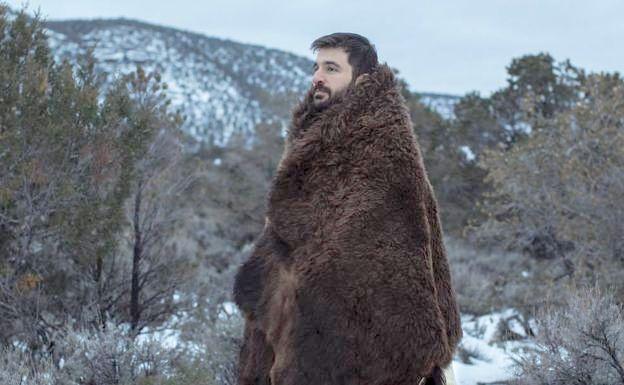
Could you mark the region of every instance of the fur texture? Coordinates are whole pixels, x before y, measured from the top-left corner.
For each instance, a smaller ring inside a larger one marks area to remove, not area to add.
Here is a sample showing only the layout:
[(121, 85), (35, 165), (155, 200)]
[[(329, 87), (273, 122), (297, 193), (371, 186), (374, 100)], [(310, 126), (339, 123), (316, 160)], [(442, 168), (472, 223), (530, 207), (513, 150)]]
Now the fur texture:
[(393, 385), (416, 384), (424, 377), (440, 374), (439, 368), (449, 364), (462, 335), (458, 308), (451, 282), (435, 196), (427, 176), (407, 108), (391, 69), (385, 63), (348, 90), (339, 102), (318, 113), (311, 106), (312, 92), (295, 108), (283, 155), (268, 196), (267, 223), (249, 258), (238, 271), (234, 286), (234, 298), (246, 317), (245, 338), (240, 357), (240, 384), (306, 385), (337, 384)]

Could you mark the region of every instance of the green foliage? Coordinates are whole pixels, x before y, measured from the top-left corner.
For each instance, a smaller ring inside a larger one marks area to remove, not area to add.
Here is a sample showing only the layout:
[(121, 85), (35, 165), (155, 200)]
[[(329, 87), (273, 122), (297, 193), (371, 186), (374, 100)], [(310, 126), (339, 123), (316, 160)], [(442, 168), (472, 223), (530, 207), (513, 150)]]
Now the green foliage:
[(624, 83), (619, 75), (593, 74), (588, 76), (580, 91), (581, 98), (573, 107), (536, 120), (531, 136), (508, 150), (486, 150), (481, 164), (489, 172), (486, 180), (494, 185), (494, 191), (488, 195), (483, 209), (488, 219), (471, 230), (476, 239), (484, 243), (495, 244), (521, 251), (541, 261), (540, 270), (547, 276), (540, 279), (539, 285), (561, 285), (565, 278), (574, 282), (599, 282), (604, 285), (613, 285), (623, 291), (621, 270), (624, 265), (624, 252), (622, 216), (624, 212), (624, 183), (624, 129)]
[(515, 143), (524, 139), (539, 119), (550, 118), (557, 112), (568, 109), (574, 105), (579, 96), (579, 90), (585, 80), (585, 74), (583, 70), (575, 67), (568, 61), (556, 64), (550, 54), (540, 53), (535, 55), (527, 55), (514, 59), (507, 69), (508, 75), (508, 86), (494, 93), (490, 98), (492, 105), (492, 114), (506, 134), (506, 148), (510, 147)]
[(96, 72), (93, 56), (88, 52), (77, 67), (68, 62), (54, 63), (39, 16), (32, 18), (23, 10), (12, 20), (7, 17), (5, 8), (0, 8), (0, 93), (0, 222), (0, 308), (1, 342), (8, 343), (9, 338), (26, 338), (34, 349), (47, 343), (47, 330), (68, 317), (80, 319), (84, 307), (96, 306), (102, 312), (123, 311), (118, 302), (123, 298), (113, 291), (124, 280), (118, 258), (120, 237), (126, 224), (125, 203), (131, 195), (139, 161), (144, 158), (157, 132), (164, 128), (177, 129), (181, 123), (180, 115), (169, 112), (169, 102), (165, 97), (163, 84), (158, 74), (146, 73), (140, 67), (134, 72), (119, 77), (103, 96), (102, 80)]
[[(475, 162), (468, 160), (462, 150), (462, 146), (470, 146), (475, 142), (465, 128), (461, 127), (453, 121), (446, 120), (438, 113), (420, 102), (418, 96), (408, 92), (404, 85), (403, 89), (416, 135), (417, 135), (425, 166), (439, 202), (442, 221), (446, 233), (458, 235), (471, 219), (476, 219), (479, 214), (474, 203), (479, 200), (483, 184), (484, 171), (476, 166)], [(477, 123), (473, 129), (477, 129)]]
[(580, 95), (580, 88), (586, 78), (584, 72), (571, 65), (568, 61), (557, 64), (549, 54), (541, 53), (536, 55), (527, 55), (514, 59), (508, 67), (508, 85), (488, 97), (483, 97), (475, 92), (468, 93), (455, 104), (453, 119), (447, 120), (420, 104), (414, 96), (408, 97), (414, 128), (419, 138), (426, 167), (440, 201), (442, 220), (450, 234), (462, 235), (465, 227), (481, 223), (486, 219), (479, 204), (494, 187), (486, 179), (487, 169), (479, 162), (485, 151), (499, 148), (508, 149), (525, 140), (540, 121), (552, 116), (556, 112), (564, 111), (574, 106)]
[(528, 55), (514, 59), (507, 69), (509, 76), (508, 81), (509, 85), (508, 90), (517, 97), (522, 97), (530, 95), (535, 96), (537, 100), (534, 106), (534, 113), (547, 118), (552, 117), (555, 112), (571, 107), (571, 102), (576, 101), (578, 88), (585, 78), (584, 72), (573, 66), (569, 60), (556, 64), (552, 56), (546, 53), (540, 53), (535, 55)]

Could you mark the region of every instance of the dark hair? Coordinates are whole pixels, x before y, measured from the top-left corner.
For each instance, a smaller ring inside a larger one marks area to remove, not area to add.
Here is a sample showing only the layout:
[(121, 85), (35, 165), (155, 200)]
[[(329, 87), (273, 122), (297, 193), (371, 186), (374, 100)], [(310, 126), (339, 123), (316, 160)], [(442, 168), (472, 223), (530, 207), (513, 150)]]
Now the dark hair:
[(346, 33), (339, 32), (323, 36), (313, 41), (310, 48), (315, 52), (320, 49), (325, 48), (340, 48), (344, 49), (348, 56), (348, 62), (353, 68), (353, 79), (355, 79), (361, 74), (372, 72), (378, 64), (377, 52), (374, 46), (370, 43), (368, 39), (360, 35), (353, 33)]

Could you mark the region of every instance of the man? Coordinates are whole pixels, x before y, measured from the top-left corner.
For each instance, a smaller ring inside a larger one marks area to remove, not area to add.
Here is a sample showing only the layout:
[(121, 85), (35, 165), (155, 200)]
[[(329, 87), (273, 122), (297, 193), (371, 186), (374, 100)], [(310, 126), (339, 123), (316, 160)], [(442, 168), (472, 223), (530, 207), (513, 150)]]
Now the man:
[[(368, 60), (371, 62), (368, 68), (363, 69), (357, 66), (358, 73), (354, 74), (354, 68), (349, 62), (349, 55), (344, 48), (328, 46), (322, 49), (318, 40), (316, 44), (312, 46), (318, 49), (317, 59), (313, 66), (314, 73), (312, 81), (313, 91), (313, 104), (316, 110), (320, 111), (332, 104), (341, 99), (348, 87), (352, 85), (354, 79), (360, 79), (361, 73), (367, 73), (371, 71), (373, 65), (376, 65), (376, 54), (372, 48), (366, 47), (370, 49), (369, 55), (374, 55)], [(356, 54), (352, 54), (351, 59), (355, 61)], [(363, 58), (358, 61), (361, 66)]]
[(244, 341), (240, 354), (240, 384), (303, 385), (349, 384), (405, 385), (453, 381), (450, 366), (454, 352), (462, 336), (459, 314), (444, 248), (436, 201), (423, 164), (406, 105), (391, 69), (378, 63), (374, 47), (362, 35), (336, 33), (316, 39), (311, 46), (317, 53), (311, 88), (294, 111), (283, 154), (269, 193), (266, 224), (248, 260), (241, 266), (234, 283), (234, 298), (245, 317)]

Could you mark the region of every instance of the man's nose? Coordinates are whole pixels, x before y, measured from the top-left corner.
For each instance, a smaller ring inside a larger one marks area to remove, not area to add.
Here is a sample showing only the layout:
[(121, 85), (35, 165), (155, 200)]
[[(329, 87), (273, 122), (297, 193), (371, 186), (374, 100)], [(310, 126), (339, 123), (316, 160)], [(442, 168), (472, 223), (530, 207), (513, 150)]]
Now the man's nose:
[(322, 76), (321, 75), (320, 71), (316, 71), (314, 75), (312, 81), (313, 86), (316, 87), (320, 84), (319, 83), (323, 84), (324, 82), (324, 80)]

